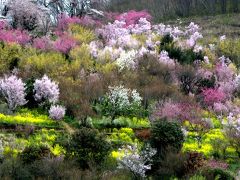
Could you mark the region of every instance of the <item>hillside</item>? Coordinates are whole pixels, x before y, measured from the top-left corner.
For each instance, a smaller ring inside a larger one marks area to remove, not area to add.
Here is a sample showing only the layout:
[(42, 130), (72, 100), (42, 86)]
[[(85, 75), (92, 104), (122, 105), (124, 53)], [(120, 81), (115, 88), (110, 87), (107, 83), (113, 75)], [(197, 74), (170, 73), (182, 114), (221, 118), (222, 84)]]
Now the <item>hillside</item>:
[[(239, 178), (240, 164), (240, 24), (240, 14), (235, 14), (188, 18), (166, 21), (160, 24), (155, 23), (147, 11), (130, 11), (120, 14), (109, 13), (105, 19), (84, 14), (80, 17), (67, 14), (55, 14), (56, 23), (51, 24), (47, 16), (17, 7), (14, 11), (10, 11), (12, 21), (0, 20), (0, 179), (98, 179), (103, 180), (160, 179), (179, 180), (183, 179), (198, 180), (226, 179), (233, 180)], [(28, 1), (33, 9), (39, 10), (37, 4)]]

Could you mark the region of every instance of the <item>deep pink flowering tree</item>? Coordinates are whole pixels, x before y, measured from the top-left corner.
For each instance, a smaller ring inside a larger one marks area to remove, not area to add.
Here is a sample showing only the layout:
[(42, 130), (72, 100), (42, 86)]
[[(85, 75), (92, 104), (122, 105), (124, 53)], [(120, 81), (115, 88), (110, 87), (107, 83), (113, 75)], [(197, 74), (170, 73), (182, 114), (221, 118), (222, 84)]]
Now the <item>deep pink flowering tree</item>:
[(35, 38), (33, 41), (33, 47), (37, 48), (35, 49), (40, 49), (45, 51), (48, 50), (52, 49), (53, 43), (48, 37), (43, 37), (39, 38)]
[(101, 22), (97, 20), (95, 20), (91, 17), (86, 15), (86, 16), (80, 18), (75, 16), (71, 17), (65, 14), (61, 14), (60, 16), (59, 14), (57, 26), (55, 30), (55, 34), (60, 35), (62, 35), (68, 28), (70, 24), (77, 24), (85, 26), (94, 27), (92, 26), (97, 26), (101, 25)]
[(8, 105), (9, 110), (13, 111), (19, 106), (21, 106), (27, 103), (26, 99), (25, 98), (25, 85), (22, 81), (22, 80), (18, 78), (14, 75), (10, 75), (12, 76), (5, 76), (4, 78), (0, 79), (0, 95), (4, 98)]
[(0, 30), (0, 41), (6, 42), (9, 43), (17, 43), (21, 45), (26, 45), (31, 39), (30, 35), (25, 31), (15, 30)]
[(150, 21), (152, 17), (151, 16), (148, 12), (144, 10), (142, 11), (137, 11), (131, 10), (133, 11), (129, 11), (125, 13), (121, 14), (117, 16), (116, 15), (116, 20), (122, 21), (126, 22), (126, 26), (133, 25), (133, 24), (137, 24), (140, 18), (145, 18), (149, 21)]
[(64, 54), (68, 54), (72, 48), (74, 48), (76, 46), (76, 42), (73, 38), (66, 36), (61, 36), (63, 37), (59, 37), (55, 42), (54, 45), (54, 49)]
[(203, 100), (205, 104), (209, 106), (213, 106), (215, 102), (216, 103), (224, 102), (226, 98), (226, 94), (222, 91), (220, 89), (212, 88), (206, 88), (208, 89), (203, 89), (202, 92)]

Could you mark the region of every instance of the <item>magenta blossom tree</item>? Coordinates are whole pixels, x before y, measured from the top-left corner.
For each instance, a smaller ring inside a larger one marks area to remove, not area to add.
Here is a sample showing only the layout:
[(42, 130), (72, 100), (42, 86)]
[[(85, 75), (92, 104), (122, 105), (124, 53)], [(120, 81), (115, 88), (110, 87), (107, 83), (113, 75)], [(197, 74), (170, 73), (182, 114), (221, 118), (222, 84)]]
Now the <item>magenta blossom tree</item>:
[(117, 16), (116, 17), (115, 19), (120, 21), (124, 21), (126, 22), (126, 26), (137, 24), (140, 18), (146, 18), (147, 20), (151, 20), (152, 17), (151, 16), (148, 12), (144, 10), (142, 11), (137, 11), (131, 10), (133, 11), (129, 11), (125, 13), (123, 13)]
[(222, 91), (220, 89), (212, 88), (206, 88), (208, 89), (203, 89), (202, 92), (203, 100), (205, 104), (209, 106), (213, 106), (215, 102), (216, 103), (220, 103), (225, 101), (224, 100), (226, 99), (226, 94)]
[(61, 38), (60, 36), (54, 44), (54, 49), (64, 54), (68, 54), (72, 48), (76, 46), (76, 43), (74, 39), (70, 37), (66, 36), (62, 36)]

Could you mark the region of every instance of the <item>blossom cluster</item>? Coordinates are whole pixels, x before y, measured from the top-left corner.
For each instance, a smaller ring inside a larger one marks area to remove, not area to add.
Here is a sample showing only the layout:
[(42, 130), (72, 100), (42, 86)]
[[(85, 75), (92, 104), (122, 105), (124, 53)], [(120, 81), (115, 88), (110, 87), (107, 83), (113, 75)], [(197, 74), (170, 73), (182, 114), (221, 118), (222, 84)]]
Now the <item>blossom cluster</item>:
[(109, 94), (108, 92), (107, 97), (110, 103), (115, 107), (121, 109), (123, 109), (129, 106), (134, 105), (140, 105), (142, 100), (141, 96), (140, 95), (136, 90), (132, 90), (125, 88), (123, 87), (125, 86), (116, 86), (112, 87), (109, 87)]
[(36, 101), (47, 101), (51, 103), (56, 103), (59, 99), (59, 93), (60, 95), (58, 84), (55, 82), (48, 78), (48, 76), (44, 75), (41, 79), (37, 79), (34, 84), (34, 97)]
[(125, 169), (129, 170), (131, 172), (136, 176), (145, 177), (146, 175), (146, 171), (151, 169), (151, 165), (152, 157), (156, 154), (157, 150), (153, 148), (148, 145), (148, 146), (139, 153), (137, 147), (135, 146), (127, 146), (126, 148), (119, 150), (124, 152), (124, 156), (118, 159), (118, 164), (119, 164), (118, 168)]
[(25, 98), (25, 85), (22, 81), (22, 80), (18, 78), (14, 75), (9, 75), (11, 76), (5, 76), (4, 78), (0, 79), (0, 93), (6, 101), (10, 110), (12, 111), (16, 109), (19, 106), (21, 106), (27, 103), (26, 99)]
[(59, 120), (63, 119), (63, 118), (65, 115), (66, 108), (62, 106), (58, 105), (53, 105), (50, 107), (49, 114), (50, 118), (55, 120)]

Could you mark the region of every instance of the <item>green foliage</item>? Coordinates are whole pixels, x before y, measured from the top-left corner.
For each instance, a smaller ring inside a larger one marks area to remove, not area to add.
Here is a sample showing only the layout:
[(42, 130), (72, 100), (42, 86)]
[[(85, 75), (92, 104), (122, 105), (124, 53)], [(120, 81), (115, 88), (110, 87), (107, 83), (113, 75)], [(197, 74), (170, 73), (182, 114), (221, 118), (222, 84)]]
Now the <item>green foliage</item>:
[(175, 59), (181, 64), (194, 64), (192, 63), (196, 60), (203, 60), (204, 58), (204, 56), (202, 52), (201, 51), (197, 53), (192, 50), (194, 49), (182, 49), (178, 47), (176, 47), (173, 41), (173, 38), (170, 37), (170, 35), (167, 35), (162, 38), (162, 41), (160, 45), (160, 49), (161, 51), (164, 50), (168, 52), (170, 58)]
[(71, 24), (68, 29), (69, 32), (75, 40), (79, 43), (89, 43), (95, 39), (95, 34), (92, 30), (88, 29), (87, 28), (80, 25), (75, 24)]
[(99, 165), (106, 159), (110, 152), (111, 147), (110, 145), (105, 139), (97, 130), (86, 128), (81, 128), (74, 134), (73, 135), (70, 140), (68, 146), (68, 152), (70, 153), (70, 157), (75, 158), (79, 164), (80, 167), (84, 169), (89, 168), (90, 168), (91, 163), (97, 164)]
[(8, 72), (14, 68), (14, 66), (17, 67), (20, 60), (23, 56), (23, 52), (21, 46), (16, 44), (8, 44), (0, 43), (0, 73), (1, 75)]
[(43, 52), (41, 53), (35, 53), (28, 57), (23, 61), (22, 60), (19, 64), (20, 69), (23, 74), (24, 77), (34, 77), (36, 78), (41, 77), (45, 74), (46, 74), (51, 77), (55, 77), (61, 73), (62, 73), (62, 67), (69, 63), (67, 62), (62, 54), (55, 52)]
[(200, 175), (195, 175), (191, 177), (190, 176), (189, 180), (206, 180), (206, 178), (204, 176)]
[(205, 169), (202, 173), (207, 179), (211, 179), (224, 180), (233, 180), (235, 179), (233, 174), (231, 172), (221, 169), (213, 169), (209, 168), (211, 169)]
[(239, 62), (240, 56), (240, 40), (238, 39), (227, 39), (221, 42), (220, 43), (218, 47), (218, 53), (221, 55), (223, 55), (230, 58), (233, 63), (239, 68), (240, 66), (240, 60)]
[(21, 154), (20, 155), (21, 160), (25, 163), (31, 163), (37, 160), (43, 159), (43, 158), (52, 156), (50, 149), (47, 146), (41, 145), (40, 146), (36, 145), (33, 144), (25, 148)]
[(115, 145), (115, 147), (120, 147), (124, 145), (138, 144), (139, 142), (139, 141), (135, 136), (135, 135), (134, 131), (130, 128), (122, 128), (118, 130), (119, 129), (114, 128), (112, 132), (108, 137), (108, 138), (113, 145)]
[(114, 127), (115, 128), (120, 128), (124, 127), (133, 128), (149, 128), (150, 126), (150, 121), (146, 118), (142, 118), (132, 117), (134, 118), (126, 117), (122, 117), (122, 116), (115, 119), (111, 123), (111, 119), (104, 116), (100, 118), (91, 118), (91, 123), (95, 128), (99, 129), (110, 128)]
[(151, 134), (150, 141), (152, 147), (157, 149), (156, 159), (157, 158), (163, 159), (166, 154), (169, 150), (170, 149), (174, 152), (178, 152), (181, 150), (184, 140), (184, 136), (180, 125), (174, 122), (169, 122), (163, 119), (164, 120), (155, 121), (152, 126), (151, 130)]
[(41, 127), (48, 127), (46, 128), (55, 127), (59, 127), (59, 124), (55, 121), (50, 120), (47, 115), (41, 115), (36, 112), (32, 111), (29, 111), (25, 109), (25, 110), (17, 114), (12, 116), (8, 115), (0, 114), (0, 125), (4, 127), (4, 126), (19, 125), (31, 125)]
[(236, 156), (235, 149), (229, 146), (229, 142), (228, 142), (222, 129), (213, 129), (208, 132), (202, 137), (202, 143), (201, 148), (200, 148), (195, 140), (196, 134), (193, 132), (188, 132), (188, 134), (183, 145), (183, 150), (184, 152), (189, 151), (196, 151), (204, 154), (204, 156), (208, 158), (212, 156), (213, 156), (216, 158), (229, 158), (230, 161), (231, 157), (235, 157)]
[(91, 56), (89, 48), (86, 44), (82, 44), (81, 46), (78, 46), (71, 50), (70, 54), (71, 64), (69, 66), (69, 70), (70, 70), (75, 73), (78, 74), (81, 69), (83, 69), (87, 71), (92, 71), (94, 67), (94, 61)]

